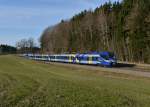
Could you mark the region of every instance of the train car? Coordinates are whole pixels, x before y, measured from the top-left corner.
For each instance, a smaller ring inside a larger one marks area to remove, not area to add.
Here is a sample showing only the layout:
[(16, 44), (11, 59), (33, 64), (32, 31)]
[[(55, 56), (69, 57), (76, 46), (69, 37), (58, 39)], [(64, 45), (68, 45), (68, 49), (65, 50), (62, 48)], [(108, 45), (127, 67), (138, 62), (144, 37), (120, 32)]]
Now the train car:
[(101, 52), (99, 53), (84, 54), (80, 54), (76, 56), (76, 63), (83, 64), (87, 64), (98, 65), (107, 66), (111, 67), (116, 65), (117, 64), (117, 60), (114, 54), (109, 52)]
[(102, 52), (90, 53), (78, 54), (80, 53), (76, 54), (59, 54), (49, 55), (33, 54), (23, 55), (26, 56), (30, 59), (44, 61), (60, 62), (68, 63), (79, 64), (83, 64), (98, 65), (110, 67), (115, 66), (117, 64), (117, 60), (115, 55), (113, 53), (109, 52), (105, 51), (107, 52)]
[(63, 62), (69, 63), (73, 63), (73, 59), (75, 56), (75, 54), (58, 54), (56, 55), (50, 55), (49, 58), (50, 56), (50, 61)]

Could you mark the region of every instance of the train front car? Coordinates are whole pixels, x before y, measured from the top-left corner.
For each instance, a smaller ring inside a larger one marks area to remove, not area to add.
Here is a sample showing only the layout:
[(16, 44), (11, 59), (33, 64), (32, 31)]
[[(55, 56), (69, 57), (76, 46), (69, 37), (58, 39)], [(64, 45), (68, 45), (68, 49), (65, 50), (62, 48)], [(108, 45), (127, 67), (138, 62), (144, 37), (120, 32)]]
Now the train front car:
[(116, 66), (117, 62), (116, 55), (115, 57), (114, 53), (108, 52), (100, 52), (100, 56), (99, 60), (100, 60), (102, 66), (111, 67)]

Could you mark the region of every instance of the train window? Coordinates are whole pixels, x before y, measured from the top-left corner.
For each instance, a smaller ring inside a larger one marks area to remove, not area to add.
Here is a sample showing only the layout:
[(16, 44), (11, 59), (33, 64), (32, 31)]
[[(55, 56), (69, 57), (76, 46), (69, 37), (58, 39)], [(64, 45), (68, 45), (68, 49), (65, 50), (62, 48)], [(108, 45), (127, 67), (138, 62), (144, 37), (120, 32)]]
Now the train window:
[(92, 57), (92, 61), (98, 61), (98, 57)]
[(70, 58), (67, 56), (64, 58), (67, 60)]
[(114, 53), (109, 53), (109, 58), (113, 58), (114, 57)]
[(84, 61), (88, 61), (89, 59), (89, 57), (80, 57), (80, 60)]
[(64, 56), (61, 56), (61, 59), (64, 59)]
[(63, 59), (63, 56), (60, 56), (60, 59)]
[(44, 56), (44, 58), (48, 58), (48, 56)]
[(61, 56), (58, 56), (58, 59), (61, 59)]
[(109, 56), (107, 55), (101, 55), (101, 57), (107, 60), (109, 59)]
[(90, 57), (87, 57), (87, 61), (91, 60), (90, 59)]
[(75, 57), (71, 56), (71, 60), (75, 59), (73, 58)]
[(67, 58), (68, 57), (64, 56), (64, 60), (67, 60)]
[(58, 59), (62, 59), (64, 57), (60, 56), (55, 57)]
[(61, 59), (66, 60), (70, 59), (69, 58), (68, 56), (61, 56)]
[(55, 56), (50, 56), (51, 59), (55, 59)]
[(80, 57), (76, 57), (78, 61), (79, 59), (80, 61)]

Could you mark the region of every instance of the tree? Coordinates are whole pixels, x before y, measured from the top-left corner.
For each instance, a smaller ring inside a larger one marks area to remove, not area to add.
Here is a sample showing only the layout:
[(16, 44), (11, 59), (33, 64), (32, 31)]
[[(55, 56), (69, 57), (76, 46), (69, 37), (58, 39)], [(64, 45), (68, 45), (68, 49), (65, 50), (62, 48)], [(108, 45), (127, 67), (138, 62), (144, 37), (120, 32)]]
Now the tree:
[(0, 44), (0, 54), (15, 54), (16, 52), (16, 48), (12, 46), (2, 44), (1, 46)]
[(119, 60), (135, 62), (150, 63), (150, 10), (150, 0), (124, 0), (121, 2), (115, 2), (113, 3), (109, 2), (96, 8), (94, 11), (90, 10), (86, 10), (79, 13), (72, 17), (69, 21), (65, 21), (63, 20), (55, 26), (47, 28), (43, 33), (41, 37), (41, 46), (44, 51), (42, 52), (51, 53), (62, 53), (66, 51), (73, 52), (78, 52), (95, 51), (93, 50), (99, 51), (103, 51), (103, 50), (116, 52), (115, 53)]
[(16, 43), (16, 47), (17, 47), (19, 53), (33, 53), (35, 46), (36, 48), (35, 44), (36, 46), (34, 39), (32, 38), (28, 38), (30, 39), (22, 39)]

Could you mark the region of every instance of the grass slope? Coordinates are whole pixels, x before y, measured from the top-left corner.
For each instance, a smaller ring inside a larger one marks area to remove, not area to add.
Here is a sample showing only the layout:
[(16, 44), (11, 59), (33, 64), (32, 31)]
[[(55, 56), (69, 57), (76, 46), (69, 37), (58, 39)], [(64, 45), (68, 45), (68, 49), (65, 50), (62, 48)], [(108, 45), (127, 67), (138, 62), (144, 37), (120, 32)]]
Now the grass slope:
[(146, 78), (142, 78), (134, 77), (126, 75), (113, 73), (98, 71), (89, 71), (82, 69), (72, 68), (68, 67), (68, 68), (62, 66), (50, 65), (28, 60), (14, 56), (8, 55), (6, 56), (0, 56), (0, 107), (150, 107), (150, 79)]

